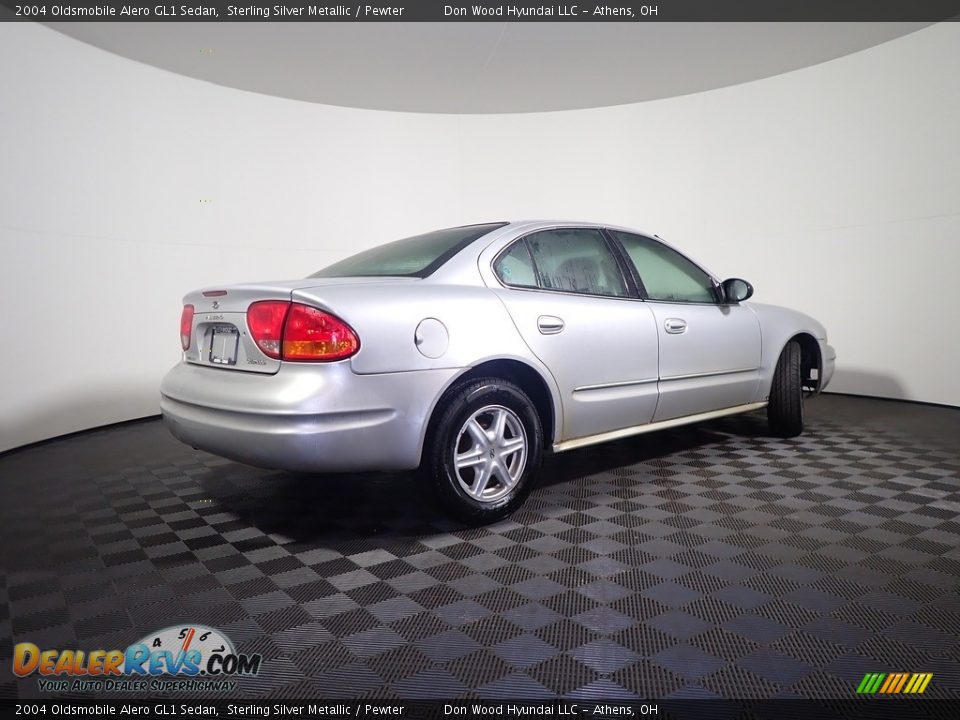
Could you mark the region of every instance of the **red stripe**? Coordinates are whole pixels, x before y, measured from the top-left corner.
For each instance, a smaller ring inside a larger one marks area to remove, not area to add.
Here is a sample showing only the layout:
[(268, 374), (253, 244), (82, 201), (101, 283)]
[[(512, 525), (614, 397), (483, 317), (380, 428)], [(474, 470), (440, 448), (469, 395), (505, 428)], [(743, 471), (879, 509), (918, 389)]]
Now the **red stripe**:
[(195, 634), (195, 628), (190, 628), (182, 646), (182, 653), (187, 651), (192, 640)]

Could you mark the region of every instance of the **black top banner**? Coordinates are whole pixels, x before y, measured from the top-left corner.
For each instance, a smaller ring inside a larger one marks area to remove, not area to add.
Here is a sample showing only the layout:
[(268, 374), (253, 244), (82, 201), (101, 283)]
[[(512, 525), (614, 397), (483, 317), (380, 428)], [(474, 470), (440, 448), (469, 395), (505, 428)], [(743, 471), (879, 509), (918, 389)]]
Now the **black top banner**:
[(0, 0), (0, 21), (79, 22), (129, 21), (146, 22), (666, 22), (689, 21), (891, 21), (932, 22), (960, 19), (960, 0), (652, 0), (648, 2), (596, 3), (574, 0), (568, 3), (504, 2), (477, 0), (470, 2), (423, 0), (388, 0), (328, 2), (257, 0), (233, 2), (218, 0), (196, 0), (166, 4), (149, 0), (94, 0), (66, 2)]

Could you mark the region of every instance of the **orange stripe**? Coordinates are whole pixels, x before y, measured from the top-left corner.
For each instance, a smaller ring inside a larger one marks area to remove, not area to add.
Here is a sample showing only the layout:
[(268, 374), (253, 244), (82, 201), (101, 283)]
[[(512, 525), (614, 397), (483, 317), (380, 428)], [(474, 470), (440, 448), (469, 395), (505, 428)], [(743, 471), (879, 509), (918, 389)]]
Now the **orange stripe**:
[(900, 693), (908, 678), (910, 674), (906, 673), (902, 673), (899, 681), (896, 688), (893, 692), (896, 693)]
[(894, 693), (896, 690), (896, 686), (900, 683), (902, 673), (893, 673), (891, 676), (891, 680), (886, 689), (886, 693)]
[(890, 674), (879, 690), (878, 693), (887, 693), (888, 689), (891, 685), (895, 678), (897, 678), (897, 674)]

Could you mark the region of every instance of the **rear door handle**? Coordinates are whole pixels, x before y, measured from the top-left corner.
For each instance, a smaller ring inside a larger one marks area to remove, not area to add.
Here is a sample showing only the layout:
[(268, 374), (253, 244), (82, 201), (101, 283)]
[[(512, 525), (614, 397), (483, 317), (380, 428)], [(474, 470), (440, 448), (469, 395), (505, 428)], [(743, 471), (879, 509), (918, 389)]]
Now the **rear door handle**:
[(686, 331), (687, 325), (685, 320), (677, 318), (670, 318), (665, 321), (664, 325), (665, 329), (668, 334), (680, 334)]
[(565, 325), (564, 321), (560, 318), (555, 316), (544, 315), (539, 317), (537, 323), (540, 333), (546, 335), (559, 333), (564, 329)]

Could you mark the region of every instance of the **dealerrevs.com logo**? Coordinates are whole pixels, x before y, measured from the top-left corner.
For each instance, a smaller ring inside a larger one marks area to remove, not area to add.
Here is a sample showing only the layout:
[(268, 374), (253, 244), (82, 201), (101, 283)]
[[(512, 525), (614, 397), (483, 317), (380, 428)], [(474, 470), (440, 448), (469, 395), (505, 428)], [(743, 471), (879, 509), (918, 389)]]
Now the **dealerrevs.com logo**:
[(49, 692), (114, 692), (147, 691), (157, 692), (209, 690), (230, 691), (236, 688), (235, 676), (257, 675), (262, 659), (260, 655), (237, 653), (231, 640), (220, 631), (201, 625), (170, 626), (146, 637), (122, 650), (103, 650), (41, 649), (35, 643), (23, 642), (14, 646), (13, 671), (18, 678), (37, 674), (39, 690)]

